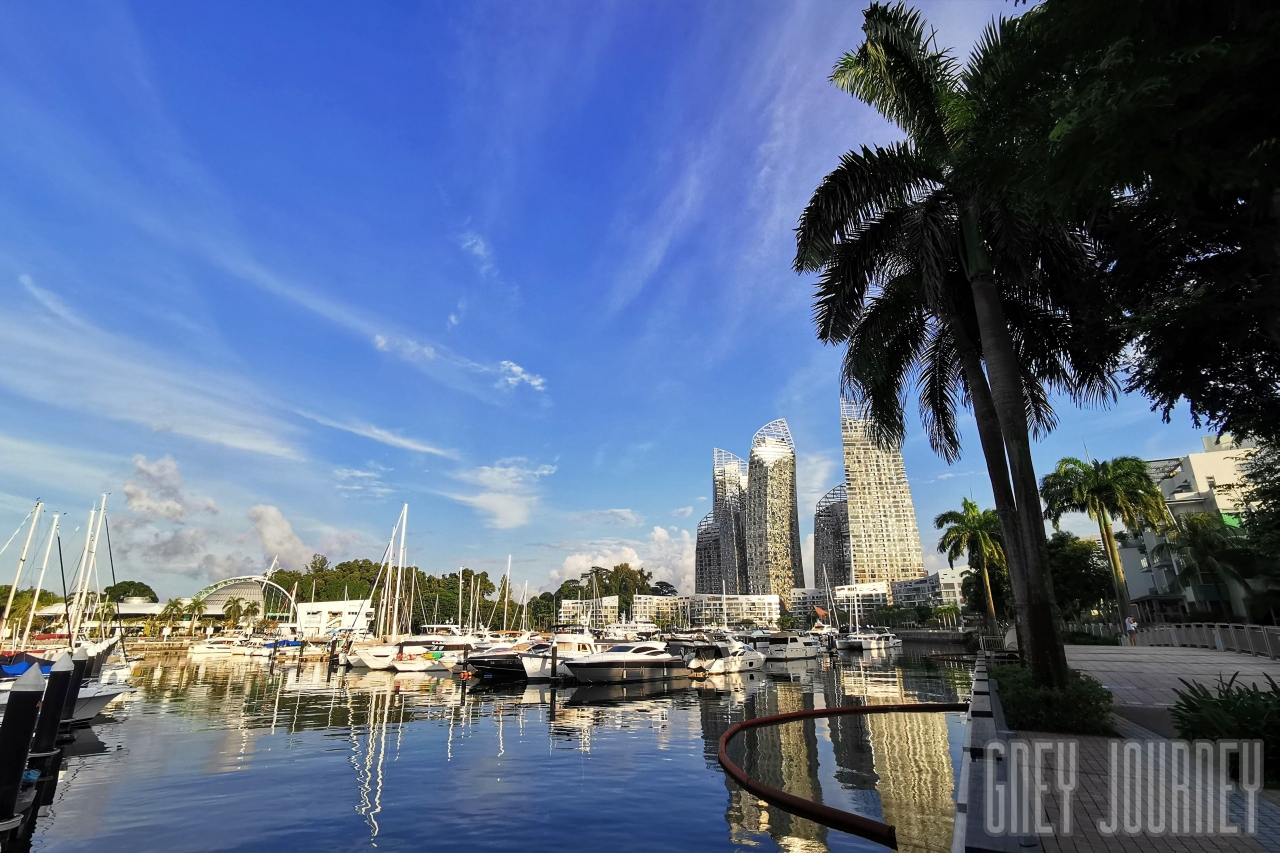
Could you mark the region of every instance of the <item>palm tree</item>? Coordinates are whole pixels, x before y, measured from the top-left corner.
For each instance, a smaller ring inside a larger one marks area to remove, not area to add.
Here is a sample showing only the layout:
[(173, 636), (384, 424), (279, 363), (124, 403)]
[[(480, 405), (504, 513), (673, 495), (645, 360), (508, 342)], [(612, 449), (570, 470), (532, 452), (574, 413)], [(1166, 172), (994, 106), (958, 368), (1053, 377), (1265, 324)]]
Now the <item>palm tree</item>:
[(114, 620), (117, 612), (117, 607), (115, 603), (104, 599), (96, 607), (101, 636), (105, 638), (108, 622)]
[(202, 599), (193, 599), (185, 606), (185, 613), (190, 617), (189, 636), (193, 636), (197, 622), (202, 618), (207, 608), (207, 606)]
[(1098, 523), (1100, 535), (1110, 563), (1121, 620), (1131, 614), (1131, 604), (1112, 524), (1113, 519), (1119, 519), (1131, 530), (1138, 530), (1144, 525), (1154, 528), (1162, 528), (1169, 518), (1162, 494), (1149, 475), (1146, 463), (1138, 457), (1122, 456), (1106, 461), (1084, 461), (1073, 457), (1061, 458), (1055, 471), (1043, 477), (1040, 491), (1046, 505), (1044, 517), (1051, 520), (1057, 530), (1062, 515), (1068, 512), (1085, 512)]
[[(1193, 513), (1176, 516), (1172, 525), (1166, 532), (1166, 540), (1154, 547), (1151, 557), (1158, 559), (1175, 555), (1178, 565), (1177, 577), (1180, 584), (1212, 583), (1219, 588), (1226, 588), (1228, 580), (1236, 582), (1251, 597), (1255, 591), (1249, 580), (1268, 575), (1264, 562), (1240, 529), (1228, 526), (1217, 513)], [(1269, 577), (1261, 578), (1269, 585), (1275, 581)]]
[(228, 599), (223, 603), (222, 612), (225, 624), (232, 627), (238, 627), (242, 620), (244, 615), (245, 601), (238, 597), (233, 597)]
[(1095, 336), (1082, 333), (1080, 312), (1058, 297), (1068, 282), (1080, 290), (1087, 284), (1090, 258), (1083, 241), (1068, 231), (1037, 227), (1005, 207), (980, 196), (954, 166), (964, 160), (970, 91), (980, 89), (971, 69), (983, 67), (984, 53), (999, 52), (998, 30), (989, 30), (966, 73), (925, 34), (919, 15), (900, 4), (890, 7), (875, 3), (865, 12), (866, 43), (837, 63), (832, 82), (871, 105), (906, 131), (906, 142), (849, 153), (816, 190), (797, 228), (796, 272), (820, 272), (815, 316), (822, 341), (849, 344), (843, 377), (846, 390), (865, 406), (883, 444), (902, 438), (902, 385), (915, 376), (921, 380), (921, 416), (934, 448), (950, 462), (960, 454), (954, 411), (958, 404), (972, 405), (992, 485), (1027, 657), (1042, 684), (1065, 685), (1068, 670), (1054, 620), (1047, 548), (1029, 438), (1054, 426), (1046, 386), (1081, 400), (1105, 399), (1114, 393), (1114, 352), (1095, 347)]
[(962, 498), (962, 509), (958, 511), (946, 511), (934, 519), (935, 529), (945, 530), (938, 544), (938, 552), (946, 554), (950, 565), (954, 566), (955, 560), (963, 555), (967, 557), (970, 565), (980, 571), (986, 596), (988, 620), (992, 631), (998, 626), (988, 569), (988, 565), (1001, 566), (1005, 564), (1005, 557), (1001, 542), (1000, 520), (994, 510), (981, 510), (977, 503), (967, 498)]
[(171, 631), (175, 622), (182, 618), (185, 609), (179, 600), (170, 598), (166, 603), (159, 613), (159, 620), (165, 623), (167, 628)]
[(249, 632), (252, 633), (257, 618), (261, 612), (261, 608), (259, 603), (255, 601), (248, 601), (243, 608), (243, 618), (246, 620)]

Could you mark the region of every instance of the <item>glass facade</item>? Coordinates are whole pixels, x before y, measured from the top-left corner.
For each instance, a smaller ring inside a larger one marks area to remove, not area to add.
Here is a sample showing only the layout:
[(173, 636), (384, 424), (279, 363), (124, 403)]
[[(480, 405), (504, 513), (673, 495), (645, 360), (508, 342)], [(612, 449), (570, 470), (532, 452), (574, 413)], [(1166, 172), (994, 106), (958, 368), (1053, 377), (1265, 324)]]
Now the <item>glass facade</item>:
[(816, 588), (826, 591), (833, 587), (851, 583), (851, 566), (847, 487), (842, 483), (829, 491), (818, 503), (814, 518), (814, 583)]
[[(706, 594), (744, 594), (755, 591), (748, 586), (744, 508), (748, 479), (748, 463), (733, 453), (717, 448), (713, 452), (713, 514), (719, 539), (719, 572), (713, 576), (708, 576)], [(700, 584), (697, 591), (703, 592)]]
[(695, 549), (695, 594), (710, 594), (720, 589), (722, 568), (720, 553), (719, 526), (715, 520), (713, 511), (705, 516), (698, 525)]
[(841, 399), (841, 421), (847, 494), (847, 515), (853, 583), (890, 582), (920, 577), (925, 574), (919, 531), (900, 449), (882, 449), (872, 436), (864, 412), (850, 400)]
[(745, 515), (747, 591), (753, 594), (776, 594), (785, 608), (790, 609), (792, 589), (805, 586), (800, 543), (796, 486), (796, 460), (793, 441), (785, 420), (779, 419), (763, 426), (753, 437), (748, 469)]

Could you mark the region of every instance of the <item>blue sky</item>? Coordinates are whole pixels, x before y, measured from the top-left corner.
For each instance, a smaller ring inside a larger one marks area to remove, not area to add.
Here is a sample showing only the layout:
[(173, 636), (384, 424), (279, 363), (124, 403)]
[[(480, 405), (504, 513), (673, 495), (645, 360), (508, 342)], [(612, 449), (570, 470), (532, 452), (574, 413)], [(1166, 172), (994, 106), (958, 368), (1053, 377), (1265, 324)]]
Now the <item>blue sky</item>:
[[(825, 82), (832, 63), (861, 39), (858, 3), (389, 3), (376, 4), (11, 4), (0, 9), (0, 420), (0, 520), (8, 537), (38, 496), (69, 517), (62, 548), (75, 556), (91, 502), (106, 490), (118, 575), (150, 581), (163, 596), (189, 594), (210, 579), (261, 568), (270, 554), (293, 566), (320, 550), (334, 559), (378, 555), (403, 500), (410, 504), (409, 555), (430, 572), (506, 568), (535, 588), (594, 564), (627, 559), (691, 587), (694, 526), (707, 509), (712, 446), (745, 454), (755, 429), (785, 416), (798, 444), (802, 532), (811, 533), (813, 503), (839, 480), (838, 351), (816, 343), (810, 321), (810, 284), (789, 271), (794, 223), (811, 190), (847, 148), (898, 137), (876, 114)], [(1041, 468), (1065, 454), (1172, 456), (1200, 447), (1184, 414), (1167, 426), (1136, 397), (1102, 412), (1061, 409), (1061, 429), (1035, 450)], [(990, 500), (972, 428), (969, 453), (950, 469), (932, 454), (915, 423), (903, 450), (921, 524), (967, 495)], [(924, 4), (942, 42), (966, 51), (1001, 3)]]

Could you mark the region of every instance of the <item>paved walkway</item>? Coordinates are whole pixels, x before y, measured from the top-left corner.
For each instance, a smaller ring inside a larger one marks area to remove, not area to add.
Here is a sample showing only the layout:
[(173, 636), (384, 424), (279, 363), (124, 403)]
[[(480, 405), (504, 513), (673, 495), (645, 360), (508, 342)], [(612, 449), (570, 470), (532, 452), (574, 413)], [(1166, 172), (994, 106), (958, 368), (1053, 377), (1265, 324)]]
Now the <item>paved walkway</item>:
[(1156, 647), (1066, 646), (1067, 659), (1071, 667), (1094, 676), (1113, 693), (1116, 705), (1167, 708), (1176, 702), (1174, 690), (1185, 688), (1180, 679), (1201, 683), (1212, 690), (1220, 677), (1227, 679), (1239, 672), (1238, 684), (1256, 683), (1263, 688), (1268, 687), (1267, 674), (1280, 683), (1280, 662), (1265, 658), (1208, 649)]

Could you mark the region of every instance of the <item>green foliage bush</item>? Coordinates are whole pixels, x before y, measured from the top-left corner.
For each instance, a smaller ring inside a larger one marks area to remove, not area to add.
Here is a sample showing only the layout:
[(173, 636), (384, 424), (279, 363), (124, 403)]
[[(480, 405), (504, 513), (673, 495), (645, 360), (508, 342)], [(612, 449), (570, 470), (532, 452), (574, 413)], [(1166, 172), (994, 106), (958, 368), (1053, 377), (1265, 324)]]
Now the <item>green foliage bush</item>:
[(1074, 670), (1070, 672), (1068, 686), (1061, 690), (1044, 688), (1035, 684), (1030, 670), (1018, 665), (994, 666), (990, 671), (990, 677), (997, 682), (998, 696), (1010, 729), (1092, 735), (1112, 735), (1114, 731), (1111, 718), (1113, 696), (1096, 679)]
[(1114, 635), (1104, 636), (1095, 635), (1087, 632), (1073, 631), (1064, 632), (1063, 638), (1063, 642), (1067, 644), (1082, 645), (1105, 645), (1116, 646), (1120, 645), (1119, 637)]
[(1176, 691), (1178, 698), (1171, 710), (1171, 716), (1180, 737), (1190, 740), (1203, 739), (1262, 739), (1264, 752), (1263, 766), (1268, 787), (1280, 786), (1280, 692), (1275, 681), (1267, 674), (1270, 689), (1262, 690), (1254, 683), (1247, 687), (1235, 684), (1239, 672), (1226, 681), (1219, 679), (1214, 692), (1200, 683), (1190, 683), (1180, 678), (1188, 689)]

